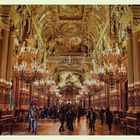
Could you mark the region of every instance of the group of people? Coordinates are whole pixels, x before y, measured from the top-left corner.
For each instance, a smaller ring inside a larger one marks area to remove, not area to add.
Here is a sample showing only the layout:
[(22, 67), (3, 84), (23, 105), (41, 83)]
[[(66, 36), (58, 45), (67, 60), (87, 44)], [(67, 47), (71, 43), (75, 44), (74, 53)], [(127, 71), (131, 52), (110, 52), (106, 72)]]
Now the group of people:
[(70, 132), (74, 131), (73, 124), (73, 123), (77, 118), (77, 122), (79, 122), (81, 117), (84, 113), (84, 112), (83, 108), (79, 107), (74, 107), (70, 104), (65, 105), (60, 107), (53, 106), (47, 107), (42, 108), (40, 114), (39, 111), (37, 109), (36, 104), (31, 103), (30, 106), (28, 113), (29, 123), (29, 130), (31, 133), (32, 134), (37, 134), (37, 118), (39, 114), (41, 115), (41, 119), (59, 119), (60, 123), (60, 126), (59, 131), (65, 131), (64, 127), (64, 123), (66, 122), (66, 126), (68, 131)]
[[(106, 110), (102, 108), (99, 113), (100, 118), (101, 122), (101, 125), (105, 124), (104, 123), (105, 121), (108, 126), (109, 131), (111, 132), (112, 128), (113, 118), (113, 114), (108, 107), (107, 109), (106, 107)], [(96, 121), (97, 115), (97, 114), (93, 109), (92, 107), (87, 113), (86, 118), (87, 116), (87, 122), (89, 122), (89, 127), (91, 132), (95, 131), (95, 126), (94, 125)]]
[(53, 119), (57, 119), (58, 117), (58, 108), (55, 106), (48, 106), (50, 107), (45, 107), (41, 109), (41, 118), (44, 119), (48, 119), (46, 118)]
[[(53, 119), (59, 119), (60, 123), (59, 132), (64, 131), (67, 129), (69, 133), (74, 131), (73, 123), (77, 120), (78, 124), (80, 121), (80, 119), (82, 115), (84, 115), (85, 112), (83, 108), (79, 106), (76, 107), (71, 105), (72, 104), (67, 104), (67, 105), (59, 107), (53, 106), (55, 107), (50, 107), (46, 108), (44, 107), (41, 111), (41, 118), (44, 119), (50, 118)], [(36, 104), (31, 103), (30, 106), (28, 113), (29, 121), (29, 130), (31, 133), (32, 134), (37, 134), (37, 123), (38, 111), (36, 105)], [(101, 121), (101, 125), (103, 125), (105, 121), (108, 126), (109, 131), (111, 131), (112, 127), (113, 119), (113, 115), (111, 111), (110, 111), (108, 107), (106, 110), (102, 108), (99, 113), (99, 116)], [(89, 124), (90, 131), (93, 132), (95, 131), (95, 124), (97, 117), (97, 112), (92, 108), (90, 108), (87, 112), (86, 116), (87, 120), (86, 122)]]
[(72, 107), (71, 104), (67, 104), (69, 105), (63, 106), (59, 109), (59, 119), (61, 124), (59, 130), (60, 131), (65, 131), (64, 126), (65, 121), (66, 123), (66, 127), (69, 132), (75, 131), (74, 130), (73, 124), (77, 119), (78, 124), (80, 121), (81, 116), (85, 113), (84, 112), (83, 108), (79, 107), (80, 106), (76, 107)]

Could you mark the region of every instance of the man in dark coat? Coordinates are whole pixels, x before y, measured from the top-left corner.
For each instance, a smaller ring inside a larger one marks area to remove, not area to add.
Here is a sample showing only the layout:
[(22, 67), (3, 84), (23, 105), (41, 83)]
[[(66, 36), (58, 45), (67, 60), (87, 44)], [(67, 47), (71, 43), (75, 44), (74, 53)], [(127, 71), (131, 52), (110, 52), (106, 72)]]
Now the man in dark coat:
[(101, 125), (103, 125), (104, 119), (104, 114), (105, 110), (102, 108), (101, 107), (100, 113)]
[(65, 116), (65, 112), (63, 107), (61, 107), (59, 111), (59, 118), (61, 125), (59, 129), (59, 131), (65, 131), (64, 128)]
[(88, 115), (89, 121), (90, 130), (91, 132), (96, 130), (95, 129), (94, 125), (96, 120), (96, 116), (97, 116), (93, 109), (91, 108)]
[(109, 131), (111, 132), (113, 120), (113, 115), (109, 108), (107, 108), (106, 111), (106, 123), (108, 126)]
[(68, 130), (68, 131), (72, 132), (74, 130), (73, 125), (74, 118), (74, 114), (72, 110), (73, 109), (69, 109), (66, 114), (66, 119)]

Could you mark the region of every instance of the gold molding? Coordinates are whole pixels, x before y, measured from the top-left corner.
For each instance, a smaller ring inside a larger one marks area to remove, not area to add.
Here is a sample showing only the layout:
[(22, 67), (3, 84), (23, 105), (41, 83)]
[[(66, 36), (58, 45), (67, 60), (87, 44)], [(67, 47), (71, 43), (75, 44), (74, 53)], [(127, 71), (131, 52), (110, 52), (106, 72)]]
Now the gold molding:
[(130, 21), (132, 21), (133, 17), (133, 14), (130, 8), (129, 9), (126, 13), (121, 19), (120, 21), (122, 24), (122, 28), (125, 29)]
[(140, 31), (140, 23), (138, 26), (134, 26), (133, 29), (133, 33)]
[(16, 11), (13, 6), (10, 8), (10, 10), (9, 15), (12, 20), (13, 21), (15, 25), (20, 21), (20, 16)]
[[(33, 15), (32, 17), (32, 21), (36, 32), (39, 38), (40, 42), (42, 45), (43, 48), (45, 46), (43, 40), (41, 36), (41, 33), (37, 26), (35, 21), (35, 17)], [(31, 14), (30, 8), (28, 4), (27, 6), (27, 9), (30, 14)]]
[[(106, 32), (107, 28), (109, 24), (109, 19), (107, 19), (107, 21), (105, 25), (103, 30), (102, 31), (100, 36), (98, 40), (95, 48), (98, 48), (99, 45), (103, 37), (103, 36)], [(115, 5), (112, 10), (111, 15), (113, 15), (113, 13), (114, 13), (117, 6), (118, 5)]]

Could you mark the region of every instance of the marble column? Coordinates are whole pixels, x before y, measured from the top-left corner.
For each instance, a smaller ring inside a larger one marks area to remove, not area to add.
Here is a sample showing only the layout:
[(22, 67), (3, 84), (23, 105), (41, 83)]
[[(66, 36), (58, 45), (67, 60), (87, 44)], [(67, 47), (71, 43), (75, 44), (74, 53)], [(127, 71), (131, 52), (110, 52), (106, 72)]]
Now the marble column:
[(109, 91), (110, 93), (109, 88), (109, 84), (107, 83), (105, 83), (105, 91), (106, 103), (106, 108), (109, 108), (110, 106), (110, 100)]
[(13, 51), (14, 45), (14, 41), (15, 35), (14, 30), (11, 26), (9, 36), (8, 48), (7, 61), (7, 67), (6, 80), (10, 82), (12, 78), (12, 62), (13, 58), (12, 60), (13, 56)]
[(134, 71), (133, 66), (133, 45), (132, 34), (132, 30), (128, 28), (127, 37), (127, 50), (128, 56), (127, 54), (128, 60), (128, 112), (132, 112), (134, 109), (134, 102), (133, 97), (134, 99), (133, 95), (134, 87), (133, 89), (134, 78), (134, 74), (133, 76)]
[(91, 95), (89, 93), (88, 98), (88, 106), (90, 109), (91, 105)]
[(124, 93), (125, 82), (123, 80), (120, 84), (120, 94), (121, 98), (120, 96), (121, 103), (119, 111), (121, 112), (125, 112), (125, 91)]
[(15, 78), (14, 79), (14, 101), (15, 107), (14, 105), (15, 114), (16, 116), (19, 112), (18, 113), (19, 108), (20, 104), (19, 105), (20, 99), (20, 81), (17, 77)]
[[(19, 110), (23, 109), (22, 108), (24, 95), (23, 94), (21, 91), (22, 88), (23, 90), (23, 80), (19, 80), (19, 87), (18, 85), (19, 89)], [(18, 90), (18, 89), (17, 88), (17, 90)]]
[(119, 93), (118, 91), (119, 97), (119, 112), (122, 112), (122, 100), (123, 96), (122, 89), (122, 82), (120, 82), (119, 85)]
[(29, 82), (29, 102), (33, 101), (32, 100), (33, 92), (33, 82)]
[(140, 36), (140, 31), (136, 31), (138, 32), (134, 32), (133, 35), (133, 58), (134, 74), (134, 101), (135, 105), (133, 106), (135, 106), (134, 113), (140, 112), (140, 42), (138, 41)]

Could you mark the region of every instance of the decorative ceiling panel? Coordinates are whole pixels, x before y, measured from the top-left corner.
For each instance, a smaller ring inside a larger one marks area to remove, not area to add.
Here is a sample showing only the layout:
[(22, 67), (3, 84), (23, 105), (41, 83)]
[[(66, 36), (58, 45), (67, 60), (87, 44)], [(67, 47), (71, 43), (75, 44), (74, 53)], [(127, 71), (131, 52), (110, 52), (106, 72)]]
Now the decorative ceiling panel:
[(60, 26), (60, 30), (63, 35), (75, 35), (83, 33), (81, 32), (82, 30), (81, 26), (77, 23), (65, 23)]
[(58, 6), (58, 11), (59, 19), (62, 20), (82, 20), (84, 12), (84, 6), (78, 5), (61, 5), (63, 6)]

